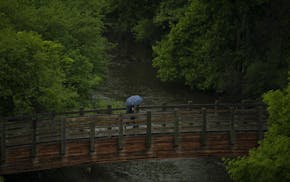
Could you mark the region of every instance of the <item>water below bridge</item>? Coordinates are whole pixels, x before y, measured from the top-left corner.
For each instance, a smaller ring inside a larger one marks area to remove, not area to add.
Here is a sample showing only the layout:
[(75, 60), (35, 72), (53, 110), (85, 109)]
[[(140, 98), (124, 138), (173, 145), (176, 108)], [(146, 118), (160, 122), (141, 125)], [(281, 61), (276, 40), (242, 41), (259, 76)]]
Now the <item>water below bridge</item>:
[(188, 88), (183, 85), (176, 83), (165, 83), (160, 81), (156, 76), (156, 71), (152, 67), (151, 62), (127, 62), (123, 61), (121, 62), (112, 62), (109, 69), (107, 79), (104, 85), (97, 91), (96, 96), (100, 98), (107, 99), (112, 99), (124, 101), (128, 96), (133, 95), (141, 95), (144, 99), (143, 105), (161, 105), (162, 103), (179, 104), (186, 103), (190, 101), (201, 104), (204, 103), (214, 103), (216, 98), (212, 95), (203, 93), (202, 92), (192, 91)]
[[(66, 182), (129, 182), (178, 182), (182, 181), (187, 182), (224, 182), (231, 181), (225, 170), (225, 166), (219, 158), (197, 158), (195, 159), (178, 159), (133, 161), (120, 163), (109, 164), (101, 164), (90, 166), (70, 167), (23, 174), (7, 176), (7, 182), (12, 181), (35, 181), (46, 182), (50, 181), (59, 182), (57, 181)], [(144, 104), (149, 105), (168, 103), (187, 103), (187, 101), (192, 101), (192, 103), (213, 103), (216, 99), (213, 95), (197, 92), (193, 92), (183, 86), (176, 84), (168, 84), (160, 82), (156, 77), (155, 71), (152, 67), (150, 62), (118, 62), (114, 61), (110, 66), (106, 83), (96, 91), (95, 96), (109, 101), (114, 100), (124, 101), (128, 96), (137, 94), (144, 97)]]

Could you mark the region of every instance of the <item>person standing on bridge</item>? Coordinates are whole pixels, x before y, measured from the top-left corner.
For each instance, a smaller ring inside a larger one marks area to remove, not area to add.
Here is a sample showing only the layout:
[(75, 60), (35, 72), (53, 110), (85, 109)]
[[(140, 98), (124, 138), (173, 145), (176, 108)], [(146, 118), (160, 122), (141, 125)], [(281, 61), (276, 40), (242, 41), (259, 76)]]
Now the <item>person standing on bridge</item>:
[(137, 107), (143, 102), (143, 98), (141, 96), (137, 95), (132, 95), (134, 96), (131, 96), (127, 98), (125, 103), (126, 107), (126, 111), (127, 115), (129, 113), (134, 113), (136, 108)]

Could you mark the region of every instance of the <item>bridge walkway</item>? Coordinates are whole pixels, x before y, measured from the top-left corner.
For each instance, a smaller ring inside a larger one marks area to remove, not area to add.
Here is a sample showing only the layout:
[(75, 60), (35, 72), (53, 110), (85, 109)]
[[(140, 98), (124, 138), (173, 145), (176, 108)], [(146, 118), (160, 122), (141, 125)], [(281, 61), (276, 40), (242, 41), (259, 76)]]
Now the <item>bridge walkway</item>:
[(64, 166), (81, 165), (110, 162), (117, 162), (140, 159), (183, 158), (192, 158), (200, 156), (212, 156), (227, 157), (247, 155), (249, 150), (258, 145), (258, 141), (262, 139), (266, 128), (265, 124), (267, 116), (264, 106), (257, 104), (217, 104), (210, 104), (146, 106), (138, 108), (138, 112), (133, 114), (125, 114), (125, 108), (113, 108), (109, 106), (105, 109), (86, 110), (58, 113), (50, 113), (26, 116), (1, 118), (1, 154), (0, 175), (21, 172), (64, 167)]

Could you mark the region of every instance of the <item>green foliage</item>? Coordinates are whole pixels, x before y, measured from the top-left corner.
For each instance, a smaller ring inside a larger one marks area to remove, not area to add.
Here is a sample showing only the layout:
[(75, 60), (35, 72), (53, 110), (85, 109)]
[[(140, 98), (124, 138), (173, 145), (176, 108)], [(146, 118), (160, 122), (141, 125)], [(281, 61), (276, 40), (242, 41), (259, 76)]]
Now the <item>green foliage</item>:
[(142, 46), (149, 47), (155, 42), (155, 40), (159, 38), (161, 34), (161, 30), (158, 25), (154, 22), (154, 17), (158, 7), (161, 0), (115, 0), (106, 0), (107, 4), (106, 8), (106, 23), (108, 26), (109, 37), (114, 37), (114, 41), (120, 40), (119, 44), (123, 45), (126, 40), (130, 41), (132, 36), (137, 45), (142, 43)]
[(178, 23), (179, 18), (181, 18), (184, 14), (186, 6), (188, 6), (190, 1), (186, 0), (181, 0), (177, 1), (173, 0), (164, 0), (160, 2), (159, 6), (156, 11), (156, 14), (154, 18), (154, 23), (155, 23), (160, 26), (161, 26), (164, 31), (164, 33), (168, 33), (171, 27)]
[[(15, 77), (10, 78), (10, 82), (20, 82), (20, 78), (16, 78), (17, 71), (22, 69), (21, 65), (28, 59), (31, 63), (36, 62), (45, 67), (45, 64), (52, 64), (44, 69), (36, 69), (32, 66), (26, 68), (27, 75), (46, 75), (45, 78), (40, 77), (42, 82), (50, 82), (45, 86), (51, 90), (46, 91), (48, 95), (41, 99), (41, 95), (36, 90), (42, 84), (46, 83), (36, 82), (27, 88), (31, 92), (26, 92), (20, 93), (22, 88), (27, 87), (20, 84), (8, 85), (12, 87), (7, 90), (14, 90), (15, 93), (10, 92), (9, 95), (0, 95), (0, 99), (8, 105), (9, 111), (22, 112), (27, 112), (31, 110), (36, 110), (45, 111), (50, 107), (54, 107), (50, 109), (58, 109), (62, 107), (50, 101), (58, 99), (58, 101), (64, 105), (72, 107), (76, 105), (88, 105), (91, 99), (91, 90), (95, 88), (102, 82), (108, 59), (106, 55), (107, 45), (107, 41), (102, 35), (104, 28), (102, 10), (104, 1), (94, 0), (87, 2), (75, 0), (65, 0), (37, 1), (39, 0), (25, 1), (12, 0), (10, 1), (0, 1), (0, 22), (3, 39), (0, 39), (0, 43), (3, 47), (2, 52), (3, 57), (1, 61), (11, 62), (10, 67), (16, 72), (10, 72), (1, 65), (1, 69), (4, 75), (10, 75), (14, 73)], [(32, 104), (27, 101), (31, 93), (35, 98), (41, 107)], [(31, 76), (23, 76), (22, 80), (28, 83)], [(41, 54), (33, 57), (44, 49), (45, 46), (49, 51)], [(15, 40), (19, 34), (24, 34), (21, 40)], [(29, 37), (33, 43), (30, 44), (28, 40), (24, 40), (25, 36)], [(5, 31), (11, 30), (10, 36), (6, 37)], [(7, 48), (5, 49), (5, 44), (9, 45), (13, 52)], [(56, 64), (48, 63), (50, 58)], [(15, 101), (16, 95), (21, 102)], [(19, 103), (23, 104), (25, 99), (26, 105), (20, 106)], [(44, 56), (48, 60), (42, 60)], [(11, 63), (17, 61), (17, 65)], [(0, 113), (7, 113), (7, 110)]]
[(289, 150), (290, 146), (289, 137), (283, 136), (278, 136), (271, 140), (267, 140), (263, 141), (260, 147), (256, 150), (252, 150), (250, 153), (250, 157), (246, 157), (240, 158), (234, 160), (228, 161), (227, 166), (228, 164), (228, 171), (230, 175), (234, 181), (245, 182), (273, 182), (277, 181), (282, 182), (286, 182), (290, 180), (290, 176), (289, 172), (290, 168), (289, 166), (290, 162), (290, 155)]
[(290, 180), (290, 111), (290, 82), (288, 82), (288, 86), (285, 90), (270, 91), (264, 95), (264, 100), (268, 105), (269, 118), (268, 125), (268, 131), (266, 134), (265, 138), (257, 149), (252, 149), (248, 157), (244, 157), (227, 161), (227, 168), (230, 175), (235, 181), (247, 182), (272, 181), (278, 181), (285, 182)]
[[(60, 44), (50, 41), (44, 41), (38, 34), (31, 32), (16, 32), (10, 29), (5, 29), (0, 31), (0, 62), (1, 66), (0, 71), (0, 89), (1, 107), (1, 111), (4, 111), (8, 105), (13, 106), (10, 110), (6, 110), (6, 112), (13, 111), (17, 113), (22, 112), (37, 112), (53, 108), (57, 110), (72, 104), (71, 102), (77, 95), (73, 90), (63, 87), (63, 83), (65, 78), (62, 69), (62, 65), (69, 64), (66, 60), (63, 54), (63, 48)], [(7, 102), (10, 98), (11, 103)]]
[[(157, 56), (153, 61), (153, 66), (158, 68), (158, 73), (162, 80), (184, 79), (187, 84), (202, 89), (210, 89), (217, 80), (216, 76), (217, 64), (211, 55), (214, 50), (213, 48), (217, 41), (217, 37), (211, 38), (214, 36), (211, 30), (211, 25), (210, 14), (207, 13), (208, 8), (207, 4), (199, 1), (192, 1), (190, 5), (185, 12), (185, 16), (181, 17), (176, 25), (172, 27), (170, 33), (161, 41), (156, 45), (153, 49)], [(217, 28), (224, 25), (217, 25), (212, 28)]]
[(218, 92), (225, 92), (247, 94), (253, 98), (270, 89), (281, 88), (287, 84), (287, 73), (289, 65), (290, 39), (288, 31), (290, 27), (289, 21), (290, 15), (288, 10), (290, 6), (289, 1), (281, 0), (274, 1), (268, 0), (254, 0), (233, 1), (227, 0), (217, 1), (195, 0), (160, 0), (156, 1), (146, 0), (137, 1), (119, 0), (106, 0), (106, 21), (109, 28), (108, 34), (118, 41), (126, 50), (124, 52), (129, 56), (135, 52), (134, 47), (128, 46), (128, 42), (132, 45), (132, 34), (136, 41), (140, 42), (146, 46), (153, 46), (154, 55), (153, 66), (157, 69), (159, 78), (164, 81), (178, 80), (193, 88), (204, 90), (214, 90)]
[(138, 24), (138, 21), (144, 21), (144, 19), (152, 19), (154, 15), (154, 12), (160, 1), (161, 0), (107, 0), (107, 20), (116, 31), (125, 32), (127, 31), (130, 32), (134, 26)]
[(135, 35), (135, 39), (138, 41), (141, 41), (146, 40), (153, 41), (152, 39), (152, 35), (153, 35), (155, 31), (154, 28), (155, 28), (153, 23), (152, 20), (148, 19), (143, 19), (139, 21), (138, 20), (137, 25), (135, 25), (132, 29)]
[(282, 135), (290, 137), (290, 71), (289, 73), (289, 79), (288, 86), (285, 90), (270, 91), (264, 95), (264, 100), (268, 105), (269, 119), (268, 126), (270, 129), (270, 134), (275, 135)]
[(111, 107), (114, 108), (120, 108), (124, 107), (124, 102), (110, 99), (109, 100), (107, 99), (101, 99), (99, 100), (98, 101), (98, 107), (103, 108), (105, 108), (109, 105), (113, 106)]
[[(172, 80), (181, 80), (193, 88), (204, 90), (230, 91), (237, 92), (241, 91), (253, 95), (258, 95), (269, 89), (278, 88), (285, 85), (286, 81), (289, 62), (289, 35), (287, 32), (290, 26), (285, 20), (290, 18), (288, 11), (290, 3), (286, 1), (256, 1), (217, 1), (191, 0), (190, 5), (185, 8), (179, 6), (175, 9), (180, 13), (169, 24), (170, 32), (152, 48), (156, 56), (153, 61), (153, 66), (158, 69), (158, 75), (163, 81)], [(171, 20), (165, 16), (157, 17), (156, 20), (163, 21), (162, 17), (167, 21)], [(271, 26), (274, 22), (275, 27)], [(273, 20), (273, 15), (276, 20)]]
[(106, 19), (107, 25), (111, 28), (111, 32), (120, 36), (123, 36), (128, 33), (133, 33), (134, 37), (136, 41), (151, 45), (155, 43), (155, 41), (159, 39), (169, 32), (171, 26), (175, 24), (180, 16), (184, 13), (184, 8), (188, 5), (189, 1), (187, 0), (181, 0), (177, 1), (169, 0), (129, 0), (106, 0)]

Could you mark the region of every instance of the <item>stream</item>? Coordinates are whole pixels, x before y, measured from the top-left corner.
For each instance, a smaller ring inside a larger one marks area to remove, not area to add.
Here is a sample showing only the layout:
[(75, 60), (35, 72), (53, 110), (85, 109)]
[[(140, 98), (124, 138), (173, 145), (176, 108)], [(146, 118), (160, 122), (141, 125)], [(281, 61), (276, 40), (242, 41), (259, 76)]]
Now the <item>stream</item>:
[(113, 99), (123, 101), (130, 95), (139, 95), (144, 98), (143, 105), (161, 105), (162, 103), (175, 104), (184, 104), (190, 101), (193, 103), (214, 103), (216, 98), (214, 96), (200, 92), (195, 91), (195, 92), (192, 91), (187, 87), (181, 84), (175, 83), (169, 83), (161, 82), (156, 76), (156, 71), (152, 67), (151, 62), (131, 62), (121, 61), (119, 62), (113, 61), (109, 67), (107, 77), (105, 83), (102, 87), (98, 88), (96, 93), (96, 97), (104, 99)]

